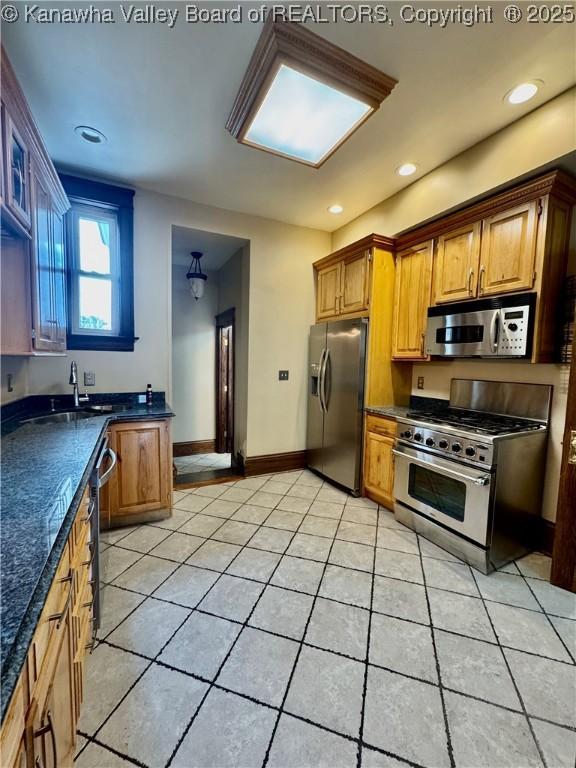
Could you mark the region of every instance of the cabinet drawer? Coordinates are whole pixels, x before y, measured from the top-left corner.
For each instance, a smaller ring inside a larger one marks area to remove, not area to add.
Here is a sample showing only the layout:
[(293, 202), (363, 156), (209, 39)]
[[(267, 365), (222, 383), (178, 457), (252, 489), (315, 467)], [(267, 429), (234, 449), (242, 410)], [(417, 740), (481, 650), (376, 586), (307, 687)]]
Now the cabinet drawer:
[(51, 587), (33, 639), (31, 654), (32, 662), (30, 671), (32, 684), (38, 679), (52, 642), (57, 642), (55, 638), (60, 627), (57, 617), (64, 613), (68, 603), (73, 597), (74, 586), (73, 581), (73, 573), (71, 565), (69, 547), (66, 545), (53, 582)]
[(85, 492), (79, 507), (73, 527), (73, 532), (72, 541), (74, 546), (73, 557), (74, 558), (76, 547), (86, 540), (86, 538), (90, 529), (90, 497), (87, 489)]
[(397, 425), (395, 420), (384, 417), (370, 415), (366, 415), (366, 431), (395, 438)]

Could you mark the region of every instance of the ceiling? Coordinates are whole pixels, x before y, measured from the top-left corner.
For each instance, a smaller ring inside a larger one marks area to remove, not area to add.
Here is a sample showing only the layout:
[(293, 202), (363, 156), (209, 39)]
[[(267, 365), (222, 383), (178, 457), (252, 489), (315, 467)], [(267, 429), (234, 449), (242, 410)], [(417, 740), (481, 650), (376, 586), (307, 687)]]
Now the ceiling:
[[(171, 4), (182, 12), (173, 30), (162, 24), (123, 23), (118, 3), (109, 2), (116, 12), (115, 24), (45, 24), (20, 22), (3, 25), (3, 41), (53, 159), (64, 167), (212, 205), (325, 230), (337, 228), (452, 157), (575, 84), (574, 25), (505, 23), (495, 3), (495, 22), (467, 28), (456, 24), (442, 28), (398, 21), (399, 4), (389, 4), (395, 24), (310, 23), (309, 28), (400, 81), (378, 112), (318, 170), (238, 144), (223, 127), (262, 27), (257, 23), (197, 24), (185, 23), (183, 2)], [(535, 100), (514, 107), (502, 101), (505, 93), (517, 83), (535, 78), (545, 81)], [(77, 124), (93, 125), (109, 138), (105, 145), (88, 145), (72, 132)], [(419, 164), (416, 176), (399, 178), (394, 170), (407, 160)], [(334, 202), (344, 205), (344, 213), (336, 217), (325, 210)], [(259, 3), (242, 3), (245, 18), (249, 7), (259, 7)]]
[(172, 226), (172, 264), (189, 267), (191, 262), (191, 251), (198, 251), (202, 253), (201, 266), (204, 271), (217, 271), (240, 249), (249, 242), (243, 239), (184, 227)]

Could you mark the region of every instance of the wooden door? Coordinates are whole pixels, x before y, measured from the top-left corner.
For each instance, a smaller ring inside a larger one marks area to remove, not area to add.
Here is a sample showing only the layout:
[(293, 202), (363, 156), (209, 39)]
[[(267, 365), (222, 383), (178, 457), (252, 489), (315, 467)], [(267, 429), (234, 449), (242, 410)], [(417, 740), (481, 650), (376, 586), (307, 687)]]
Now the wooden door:
[(574, 500), (576, 496), (576, 335), (575, 333), (572, 349), (565, 427), (564, 432), (562, 458), (551, 572), (551, 584), (576, 592), (576, 504)]
[(67, 327), (66, 304), (66, 267), (64, 245), (64, 232), (63, 217), (52, 208), (51, 214), (52, 250), (53, 290), (53, 318), (56, 322), (53, 326), (53, 351), (62, 352), (66, 351), (66, 335)]
[(433, 241), (428, 241), (398, 254), (396, 264), (392, 355), (394, 359), (426, 359), (425, 348), (425, 340), (427, 313), (430, 303), (432, 271), (432, 257)]
[(347, 314), (368, 311), (369, 305), (369, 250), (358, 255), (348, 258), (342, 262), (341, 271), (341, 280), (339, 314)]
[(50, 196), (36, 174), (34, 187), (35, 191), (34, 200), (35, 213), (34, 222), (32, 272), (34, 289), (33, 298), (33, 322), (35, 334), (34, 346), (37, 350), (46, 351), (54, 351), (55, 328), (57, 323), (53, 310), (54, 303), (53, 298), (52, 222)]
[(319, 269), (316, 276), (316, 317), (318, 321), (336, 316), (339, 311), (339, 297), (341, 286), (341, 263), (339, 262), (330, 266)]
[(539, 201), (531, 201), (485, 219), (482, 223), (482, 234), (478, 294), (482, 296), (532, 289), (535, 279), (535, 260), (538, 213), (540, 205)]
[(111, 446), (117, 456), (117, 468), (109, 482), (110, 521), (112, 525), (120, 518), (126, 518), (156, 509), (170, 508), (170, 446), (169, 425), (167, 420), (116, 423), (111, 426)]
[(476, 297), (480, 253), (481, 223), (477, 222), (471, 225), (457, 229), (442, 235), (438, 238), (434, 263), (435, 304), (468, 299)]
[(217, 453), (233, 453), (234, 415), (234, 334), (235, 310), (232, 308), (216, 316), (216, 332), (217, 336), (216, 351), (216, 432), (215, 449)]
[(364, 489), (372, 496), (381, 503), (392, 508), (394, 501), (394, 457), (392, 452), (394, 447), (394, 438), (367, 430), (365, 440), (364, 471)]

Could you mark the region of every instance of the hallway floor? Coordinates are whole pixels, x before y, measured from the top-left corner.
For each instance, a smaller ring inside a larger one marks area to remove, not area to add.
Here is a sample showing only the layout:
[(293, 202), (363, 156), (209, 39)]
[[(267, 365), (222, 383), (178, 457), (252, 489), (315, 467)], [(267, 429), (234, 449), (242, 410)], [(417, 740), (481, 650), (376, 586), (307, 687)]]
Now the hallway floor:
[(102, 533), (102, 622), (98, 645), (89, 659), (76, 768), (113, 768), (131, 765), (188, 768), (260, 767), (293, 768), (400, 768), (405, 765), (433, 768), (573, 768), (576, 751), (576, 596), (548, 584), (550, 559), (535, 553), (487, 578), (396, 522), (392, 514), (367, 500), (350, 497), (305, 470), (176, 492), (174, 514), (168, 521)]
[(216, 470), (227, 469), (231, 467), (231, 453), (209, 453), (207, 454), (196, 454), (188, 456), (174, 458), (174, 464), (178, 475), (196, 473), (211, 470)]

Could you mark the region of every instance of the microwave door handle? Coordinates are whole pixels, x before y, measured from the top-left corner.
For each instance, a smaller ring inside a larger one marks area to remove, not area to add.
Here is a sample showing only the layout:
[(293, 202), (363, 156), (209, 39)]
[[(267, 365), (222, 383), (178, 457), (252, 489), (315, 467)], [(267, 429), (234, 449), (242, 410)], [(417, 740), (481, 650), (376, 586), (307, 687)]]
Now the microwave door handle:
[(486, 475), (476, 478), (454, 470), (425, 462), (421, 462), (405, 453), (394, 449), (392, 452), (396, 457), (405, 459), (422, 467), (459, 479), (481, 486), (487, 486), (490, 482), (490, 476)]
[(499, 342), (500, 320), (500, 310), (495, 310), (491, 321), (490, 332), (490, 336), (491, 350), (494, 354), (498, 352)]

